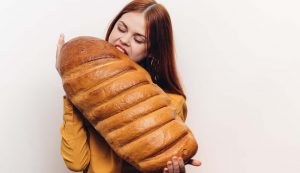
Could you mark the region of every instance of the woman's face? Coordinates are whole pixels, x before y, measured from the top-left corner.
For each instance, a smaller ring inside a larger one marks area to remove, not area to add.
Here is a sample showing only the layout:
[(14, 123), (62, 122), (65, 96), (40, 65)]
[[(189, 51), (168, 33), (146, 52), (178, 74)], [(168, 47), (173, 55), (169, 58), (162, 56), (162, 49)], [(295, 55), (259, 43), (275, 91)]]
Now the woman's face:
[(130, 13), (125, 13), (116, 23), (109, 37), (108, 42), (112, 43), (113, 45), (121, 51), (129, 56), (133, 61), (138, 62), (144, 58), (147, 54), (146, 45), (147, 41), (145, 35), (145, 23), (144, 16), (142, 13), (134, 12), (128, 12)]

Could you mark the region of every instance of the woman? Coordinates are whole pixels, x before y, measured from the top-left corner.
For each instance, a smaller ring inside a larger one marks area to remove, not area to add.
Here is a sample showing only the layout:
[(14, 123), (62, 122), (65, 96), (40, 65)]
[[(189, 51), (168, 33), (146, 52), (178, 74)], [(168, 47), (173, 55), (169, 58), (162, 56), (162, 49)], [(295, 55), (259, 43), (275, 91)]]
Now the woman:
[[(170, 16), (164, 7), (152, 0), (134, 0), (125, 6), (112, 22), (108, 29), (105, 40), (109, 42), (147, 70), (151, 76), (154, 83), (158, 84), (161, 88), (177, 101), (175, 104), (182, 104), (183, 112), (180, 117), (184, 121), (186, 117), (186, 106), (185, 101), (186, 97), (180, 84), (176, 70), (174, 53), (173, 36)], [(102, 137), (90, 127), (90, 124), (84, 119), (80, 113), (65, 96), (64, 99), (64, 123), (61, 127), (62, 140), (61, 151), (64, 160), (68, 168), (74, 171), (82, 171), (90, 173), (120, 173), (118, 172), (131, 173), (138, 172), (136, 169), (117, 156)], [(163, 172), (166, 173), (180, 173), (185, 172), (185, 166), (182, 158), (174, 156), (171, 160), (167, 162)], [(59, 39), (57, 50), (57, 56), (59, 55), (60, 49), (64, 43), (64, 37), (62, 34)], [(187, 163), (196, 166), (201, 166), (200, 161), (195, 160), (191, 160)]]

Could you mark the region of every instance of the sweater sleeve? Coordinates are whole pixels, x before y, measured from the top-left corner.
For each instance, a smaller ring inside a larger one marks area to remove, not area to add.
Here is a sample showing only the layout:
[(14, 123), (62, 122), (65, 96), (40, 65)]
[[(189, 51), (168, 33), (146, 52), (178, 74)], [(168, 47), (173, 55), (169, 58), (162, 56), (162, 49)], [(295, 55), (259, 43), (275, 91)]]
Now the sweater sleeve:
[(62, 137), (61, 142), (61, 154), (67, 167), (73, 171), (83, 171), (88, 165), (90, 161), (90, 151), (88, 142), (88, 138), (86, 130), (84, 126), (83, 119), (79, 116), (80, 112), (76, 110), (76, 109), (68, 99), (64, 95), (63, 100), (64, 107), (63, 118), (63, 123), (60, 128), (60, 132)]
[(180, 117), (182, 121), (183, 120), (185, 123), (187, 116), (187, 107), (185, 99), (181, 96), (178, 102), (177, 107), (177, 111), (176, 109), (177, 115), (177, 117)]
[(171, 104), (174, 108), (175, 106), (176, 112), (176, 119), (179, 119), (185, 122), (187, 117), (187, 106), (186, 101), (183, 96), (176, 94), (168, 93), (169, 97), (170, 95), (171, 100)]
[(181, 101), (180, 106), (181, 110), (180, 108), (180, 113), (178, 114), (185, 123), (187, 116), (187, 106), (186, 102), (184, 98), (182, 98), (182, 103)]

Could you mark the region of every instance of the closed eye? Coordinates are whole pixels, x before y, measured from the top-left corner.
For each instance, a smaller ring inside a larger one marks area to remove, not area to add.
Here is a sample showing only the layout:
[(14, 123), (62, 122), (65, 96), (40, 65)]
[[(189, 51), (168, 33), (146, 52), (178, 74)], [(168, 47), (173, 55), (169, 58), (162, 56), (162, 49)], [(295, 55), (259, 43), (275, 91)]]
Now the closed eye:
[(127, 31), (123, 28), (119, 27), (118, 27), (118, 30), (123, 33)]
[(144, 43), (146, 41), (135, 39), (136, 42), (140, 44)]

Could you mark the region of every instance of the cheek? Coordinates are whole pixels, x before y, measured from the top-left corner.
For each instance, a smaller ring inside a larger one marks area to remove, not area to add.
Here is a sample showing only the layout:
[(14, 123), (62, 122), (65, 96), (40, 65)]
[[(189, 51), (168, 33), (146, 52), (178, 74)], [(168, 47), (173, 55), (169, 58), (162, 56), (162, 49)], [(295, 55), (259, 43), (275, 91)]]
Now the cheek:
[(115, 29), (113, 29), (109, 37), (108, 42), (110, 43), (114, 43), (118, 37), (118, 34)]
[(114, 39), (112, 34), (111, 33), (108, 39), (108, 42), (111, 43), (113, 43), (113, 39)]
[(139, 60), (146, 56), (146, 46), (140, 45), (134, 45), (136, 46), (132, 47), (133, 53), (132, 51), (132, 55), (134, 58), (135, 59)]

